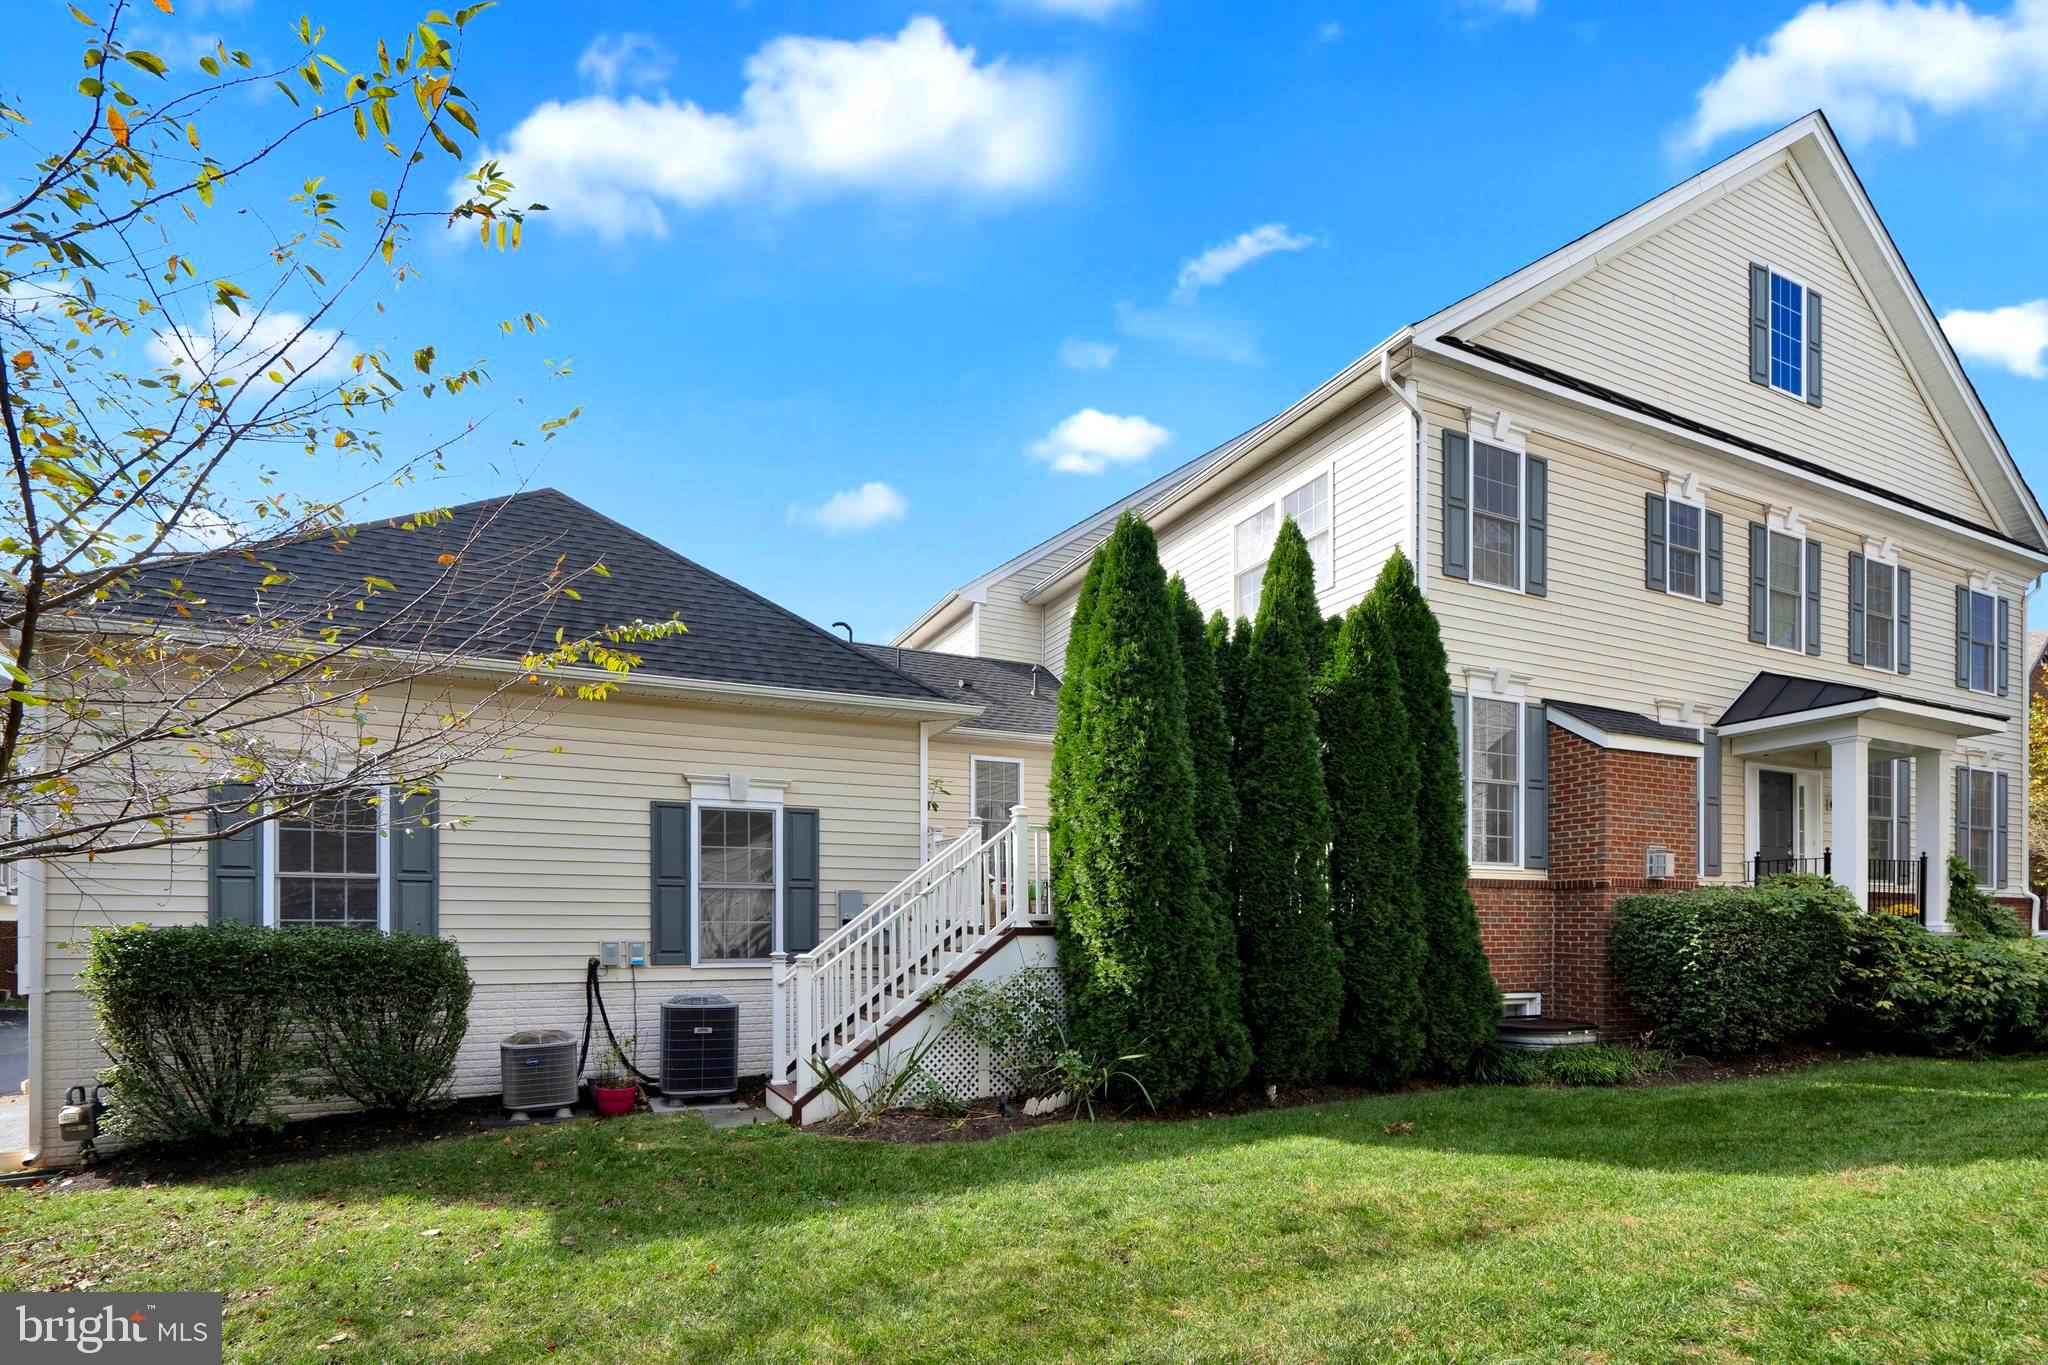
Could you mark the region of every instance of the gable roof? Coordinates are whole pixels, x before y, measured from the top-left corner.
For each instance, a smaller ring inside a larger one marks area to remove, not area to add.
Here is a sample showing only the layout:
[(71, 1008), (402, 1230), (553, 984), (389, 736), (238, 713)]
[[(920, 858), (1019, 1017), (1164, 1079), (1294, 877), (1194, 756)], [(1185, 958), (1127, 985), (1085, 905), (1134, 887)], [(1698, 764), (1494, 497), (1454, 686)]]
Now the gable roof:
[[(2048, 522), (1822, 112), (1815, 110), (1646, 202), (1428, 317), (1400, 329), (1283, 412), (1175, 469), (950, 593), (897, 636), (905, 639), (960, 599), (976, 600), (992, 582), (1014, 576), (1025, 579), (1024, 600), (1037, 601), (1061, 585), (1127, 508), (1149, 516), (1187, 495), (1219, 471), (1247, 459), (1330, 404), (1393, 381), (1386, 360), (1403, 344), (1570, 391), (1573, 395), (1785, 467), (2035, 554), (2048, 549)], [(1466, 340), (1566, 284), (1665, 225), (1786, 160), (1796, 166), (1872, 305), (1899, 344), (1901, 355), (1999, 523), (1989, 528), (1926, 506), (1891, 489), (1851, 480), (1817, 462), (1771, 448)]]
[[(1789, 165), (1838, 245), (1856, 282), (1892, 339), (1935, 419), (1998, 522), (1988, 529), (1944, 513), (1942, 519), (2036, 551), (2048, 549), (2048, 522), (1823, 113), (1815, 110), (1646, 202), (1413, 325), (1415, 345), (1450, 358), (1530, 375), (1530, 365), (1474, 345), (1470, 339), (1567, 285), (1694, 211), (1781, 165)], [(1858, 483), (1810, 462), (1682, 420), (1675, 425), (1903, 505), (1925, 510), (1892, 491)], [(1562, 385), (1597, 399), (1613, 399), (1573, 380)], [(1670, 418), (1639, 403), (1623, 403), (1658, 421)]]
[[(203, 628), (209, 611), (223, 622), (255, 615), (290, 618), (332, 604), (343, 605), (346, 625), (382, 648), (445, 651), (471, 659), (513, 663), (532, 649), (549, 647), (559, 626), (570, 640), (633, 621), (683, 620), (685, 634), (626, 646), (643, 658), (639, 676), (885, 700), (918, 709), (955, 710), (959, 704), (767, 599), (550, 487), (456, 506), (443, 517), (394, 518), (361, 523), (349, 534), (324, 534), (262, 547), (253, 554), (198, 555), (153, 569), (104, 608), (107, 615), (171, 621), (175, 607), (162, 589), (172, 576), (205, 600), (193, 623)], [(558, 596), (535, 604), (532, 592), (557, 559), (571, 572), (602, 561), (610, 576), (587, 575), (574, 581), (580, 601)], [(364, 579), (373, 574), (398, 588), (366, 597)], [(285, 581), (262, 585), (274, 573)]]
[(1049, 738), (1056, 728), (1059, 679), (1039, 664), (904, 648), (891, 645), (860, 643), (855, 648), (918, 680), (940, 694), (980, 703), (985, 708), (980, 716), (963, 724), (961, 728)]

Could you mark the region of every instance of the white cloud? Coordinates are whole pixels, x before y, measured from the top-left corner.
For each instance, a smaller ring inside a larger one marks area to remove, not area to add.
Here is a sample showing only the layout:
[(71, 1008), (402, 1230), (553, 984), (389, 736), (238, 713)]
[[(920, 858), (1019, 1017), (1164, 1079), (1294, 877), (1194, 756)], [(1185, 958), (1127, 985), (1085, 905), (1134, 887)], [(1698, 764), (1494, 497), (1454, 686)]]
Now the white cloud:
[(337, 378), (349, 372), (356, 349), (345, 345), (338, 330), (321, 327), (306, 328), (307, 316), (287, 311), (237, 314), (217, 305), (209, 310), (204, 329), (168, 328), (155, 332), (146, 345), (147, 354), (156, 366), (177, 368), (184, 380), (235, 378), (239, 383), (262, 379), (273, 370), (289, 381), (295, 372), (310, 379)]
[(1941, 324), (1957, 352), (1964, 357), (1985, 362), (2028, 378), (2048, 378), (2048, 363), (2044, 363), (2044, 354), (2048, 354), (2048, 299), (1982, 311), (1956, 309), (1940, 317)]
[(602, 34), (592, 40), (578, 59), (577, 72), (604, 90), (613, 90), (622, 84), (638, 87), (659, 85), (673, 71), (674, 55), (652, 35), (634, 32), (616, 34)]
[(1143, 0), (1014, 0), (1020, 7), (1055, 16), (1084, 19), (1095, 22), (1104, 22), (1127, 10), (1135, 9)]
[(1032, 456), (1049, 462), (1055, 471), (1067, 473), (1100, 474), (1111, 464), (1122, 465), (1144, 461), (1171, 438), (1168, 430), (1142, 417), (1111, 414), (1092, 408), (1085, 408), (1059, 422), (1046, 437), (1030, 446)]
[(1676, 139), (1679, 150), (1699, 151), (1729, 132), (1780, 125), (1818, 106), (1850, 138), (1913, 140), (1916, 110), (1942, 114), (2038, 99), (2041, 83), (2048, 78), (2048, 0), (2019, 0), (2007, 15), (1982, 13), (1950, 0), (1844, 0), (1808, 5), (1752, 49), (1743, 46), (1728, 67), (1700, 90), (1695, 114)]
[(888, 522), (900, 520), (907, 514), (909, 504), (902, 494), (884, 482), (869, 481), (856, 488), (837, 491), (821, 505), (808, 508), (793, 506), (789, 509), (790, 522), (806, 521), (834, 533), (866, 529)]
[(1115, 361), (1118, 349), (1114, 344), (1068, 336), (1061, 343), (1057, 351), (1059, 363), (1067, 368), (1077, 370), (1100, 370), (1109, 368)]
[(1237, 271), (1268, 254), (1301, 250), (1315, 243), (1312, 236), (1291, 234), (1283, 223), (1269, 223), (1239, 234), (1228, 241), (1212, 246), (1183, 264), (1175, 286), (1174, 299), (1183, 302), (1191, 300), (1202, 288), (1218, 284)]
[(1120, 332), (1136, 338), (1164, 342), (1183, 352), (1250, 366), (1263, 365), (1264, 358), (1252, 328), (1233, 320), (1206, 315), (1183, 305), (1143, 307), (1120, 301), (1115, 307)]
[(1332, 43), (1338, 41), (1344, 35), (1344, 26), (1340, 21), (1331, 20), (1320, 23), (1315, 30), (1315, 40), (1321, 43)]
[(714, 113), (688, 101), (603, 94), (537, 106), (494, 150), (518, 186), (518, 197), (548, 203), (550, 219), (591, 228), (609, 238), (666, 233), (668, 212), (755, 196), (787, 201), (849, 193), (1003, 196), (1038, 190), (1056, 179), (1070, 158), (1077, 94), (1068, 72), (994, 59), (980, 62), (973, 48), (954, 45), (936, 19), (919, 15), (897, 34), (854, 41), (796, 36), (777, 37), (745, 63), (746, 85), (732, 111)]

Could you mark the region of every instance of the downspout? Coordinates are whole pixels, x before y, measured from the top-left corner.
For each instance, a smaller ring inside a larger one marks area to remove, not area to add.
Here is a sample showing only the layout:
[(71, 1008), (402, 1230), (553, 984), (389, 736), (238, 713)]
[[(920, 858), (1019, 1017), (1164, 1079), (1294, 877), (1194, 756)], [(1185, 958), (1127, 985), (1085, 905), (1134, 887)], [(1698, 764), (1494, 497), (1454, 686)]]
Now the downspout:
[(1409, 409), (1412, 434), (1410, 504), (1412, 512), (1410, 519), (1411, 556), (1419, 590), (1427, 592), (1427, 563), (1425, 549), (1426, 517), (1424, 503), (1425, 433), (1426, 419), (1417, 399), (1413, 378), (1397, 383), (1393, 375), (1389, 350), (1382, 350), (1379, 368), (1381, 383)]
[[(44, 1143), (44, 1115), (48, 1090), (46, 1082), (48, 1015), (47, 1002), (45, 860), (33, 857), (19, 864), (16, 893), (20, 932), (17, 948), (17, 984), (28, 1001), (28, 1048), (27, 1145), (21, 1163), (25, 1169), (38, 1165)], [(39, 740), (28, 750), (29, 761), (40, 767), (43, 748)], [(33, 831), (35, 821), (33, 812), (23, 811), (20, 818)]]

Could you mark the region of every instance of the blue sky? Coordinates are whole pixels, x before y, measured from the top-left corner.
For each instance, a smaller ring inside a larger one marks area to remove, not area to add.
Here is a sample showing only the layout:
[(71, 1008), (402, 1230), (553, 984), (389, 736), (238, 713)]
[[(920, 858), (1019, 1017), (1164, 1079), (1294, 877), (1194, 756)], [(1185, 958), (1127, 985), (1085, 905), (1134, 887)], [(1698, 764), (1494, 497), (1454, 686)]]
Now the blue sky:
[[(1540, 255), (1815, 104), (1824, 104), (1937, 312), (1970, 309), (1971, 373), (2031, 480), (2048, 488), (2048, 261), (2040, 89), (2048, 72), (2048, 0), (1991, 10), (1901, 4), (1686, 6), (1432, 0), (1409, 6), (1178, 3), (1174, 0), (960, 0), (558, 5), (508, 0), (472, 27), (462, 77), (492, 143), (551, 205), (515, 261), (469, 249), (435, 248), (382, 321), (394, 338), (495, 358), (494, 404), (528, 400), (518, 421), (577, 402), (585, 415), (557, 442), (511, 450), (494, 427), (456, 448), (431, 500), (454, 501), (527, 482), (557, 486), (818, 621), (849, 620), (863, 638), (886, 638), (949, 588), (1283, 406), (1396, 328)], [(158, 48), (216, 33), (261, 55), (290, 51), (289, 10), (267, 0), (183, 0)], [(404, 25), (418, 9), (361, 0), (324, 17), (342, 50)], [(68, 91), (79, 31), (57, 3), (25, 38)], [(540, 341), (498, 339), (494, 321), (524, 308), (550, 320)], [(571, 379), (540, 381), (540, 358), (574, 359)], [(422, 501), (417, 490), (372, 500), (379, 514)]]

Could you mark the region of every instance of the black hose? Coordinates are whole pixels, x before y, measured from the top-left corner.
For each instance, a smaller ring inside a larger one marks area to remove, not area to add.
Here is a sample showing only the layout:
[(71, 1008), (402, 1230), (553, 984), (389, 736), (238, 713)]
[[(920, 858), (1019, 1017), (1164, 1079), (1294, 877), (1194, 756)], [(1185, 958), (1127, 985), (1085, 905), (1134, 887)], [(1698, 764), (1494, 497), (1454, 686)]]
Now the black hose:
[(630, 1072), (644, 1083), (658, 1087), (659, 1079), (639, 1069), (632, 1059), (627, 1058), (617, 1039), (603, 1001), (599, 982), (600, 964), (598, 958), (588, 958), (586, 980), (586, 1015), (578, 1066), (578, 1076), (583, 1075), (591, 1040), (594, 1008), (596, 1018), (602, 1020), (607, 1038)]

